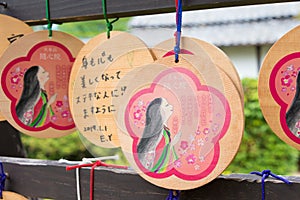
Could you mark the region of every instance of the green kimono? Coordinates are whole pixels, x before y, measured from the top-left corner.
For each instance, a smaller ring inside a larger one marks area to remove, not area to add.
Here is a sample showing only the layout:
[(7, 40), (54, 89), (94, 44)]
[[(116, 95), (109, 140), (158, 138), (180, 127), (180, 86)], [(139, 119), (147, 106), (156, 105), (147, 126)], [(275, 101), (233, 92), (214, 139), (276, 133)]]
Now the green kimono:
[(163, 149), (162, 153), (157, 161), (157, 162), (150, 171), (152, 172), (161, 173), (165, 172), (171, 160), (171, 153), (174, 161), (178, 159), (178, 157), (175, 151), (174, 146), (170, 147), (171, 143), (170, 130), (166, 127), (164, 127), (163, 132), (163, 136), (165, 141), (165, 145)]
[[(51, 107), (47, 107), (48, 100), (46, 92), (42, 90), (41, 93), (41, 97), (38, 103), (39, 104), (42, 106), (41, 107), (39, 111), (35, 109), (35, 112), (33, 113), (38, 113), (38, 114), (34, 116), (34, 120), (31, 122), (29, 126), (34, 127), (40, 127), (44, 125), (50, 114), (51, 117), (52, 115), (53, 117), (54, 113)], [(36, 107), (40, 107), (40, 106), (36, 106)]]

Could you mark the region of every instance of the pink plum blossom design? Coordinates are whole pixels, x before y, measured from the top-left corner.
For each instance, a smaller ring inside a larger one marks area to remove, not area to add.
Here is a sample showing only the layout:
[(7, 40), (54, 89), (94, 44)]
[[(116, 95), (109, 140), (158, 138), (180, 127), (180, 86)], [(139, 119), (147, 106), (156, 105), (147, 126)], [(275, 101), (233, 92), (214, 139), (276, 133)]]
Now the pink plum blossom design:
[(204, 144), (204, 140), (200, 138), (199, 140), (198, 138), (198, 146), (203, 146)]
[(66, 110), (61, 113), (62, 118), (67, 118), (69, 115), (69, 111)]
[(281, 90), (282, 92), (286, 92), (287, 90), (286, 86), (285, 88), (284, 86)]
[(194, 164), (196, 161), (196, 156), (194, 154), (190, 154), (190, 155), (186, 157), (186, 160), (188, 164)]
[(24, 113), (24, 118), (29, 119), (31, 119), (33, 116), (33, 110), (30, 110)]
[(17, 76), (19, 75), (13, 75), (15, 76), (11, 77), (11, 83), (14, 84), (18, 84), (21, 79)]
[(289, 76), (291, 75), (287, 75), (283, 78), (281, 78), (281, 84), (284, 86), (289, 87), (293, 81), (291, 77)]
[(198, 128), (197, 131), (195, 133), (196, 135), (200, 135), (201, 133), (201, 132)]
[(188, 147), (188, 142), (186, 141), (181, 141), (180, 147), (184, 150), (186, 150)]
[(290, 88), (292, 92), (293, 91), (296, 89), (295, 86), (293, 86)]
[(176, 160), (174, 163), (175, 167), (180, 168), (182, 165), (181, 160)]
[(283, 74), (283, 76), (285, 76), (289, 74), (287, 71), (282, 72)]
[(57, 101), (56, 104), (57, 107), (62, 107), (63, 106), (63, 102), (61, 101)]
[(203, 132), (205, 135), (209, 134), (210, 131), (209, 128), (204, 128)]
[(54, 114), (51, 118), (51, 121), (56, 121), (57, 120), (57, 116), (55, 115)]
[(142, 114), (141, 110), (138, 110), (132, 114), (134, 114), (134, 119), (137, 120), (141, 120), (142, 116)]

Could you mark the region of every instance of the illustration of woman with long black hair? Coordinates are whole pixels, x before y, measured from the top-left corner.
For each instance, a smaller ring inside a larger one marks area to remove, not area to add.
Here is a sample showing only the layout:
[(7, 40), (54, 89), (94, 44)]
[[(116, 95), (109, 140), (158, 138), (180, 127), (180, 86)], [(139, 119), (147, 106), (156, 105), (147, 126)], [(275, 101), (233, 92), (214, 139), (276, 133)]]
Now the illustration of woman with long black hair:
[(49, 99), (48, 99), (46, 91), (44, 87), (46, 83), (49, 79), (49, 72), (45, 71), (44, 67), (38, 66), (32, 66), (25, 72), (23, 82), (23, 90), (20, 98), (16, 106), (16, 113), (20, 121), (24, 124), (31, 127), (40, 127), (44, 125), (49, 121), (49, 117), (54, 114), (52, 110), (51, 105), (56, 99), (56, 94)]
[(289, 109), (286, 114), (286, 121), (287, 125), (292, 133), (297, 137), (300, 138), (300, 78), (299, 71), (297, 76), (296, 83), (296, 92), (291, 105)]
[[(151, 102), (147, 108), (146, 115), (146, 122), (142, 137), (139, 142), (137, 147), (137, 151), (139, 160), (143, 166), (147, 169), (152, 172), (159, 173), (165, 172), (173, 159), (174, 162), (178, 158), (174, 149), (174, 145), (178, 142), (181, 136), (181, 133), (177, 133), (173, 139), (171, 139), (171, 134), (169, 129), (166, 125), (166, 123), (172, 114), (173, 112), (173, 106), (168, 103), (166, 99), (162, 98), (156, 98)], [(162, 151), (158, 151), (157, 147), (162, 140), (164, 140), (164, 146)]]

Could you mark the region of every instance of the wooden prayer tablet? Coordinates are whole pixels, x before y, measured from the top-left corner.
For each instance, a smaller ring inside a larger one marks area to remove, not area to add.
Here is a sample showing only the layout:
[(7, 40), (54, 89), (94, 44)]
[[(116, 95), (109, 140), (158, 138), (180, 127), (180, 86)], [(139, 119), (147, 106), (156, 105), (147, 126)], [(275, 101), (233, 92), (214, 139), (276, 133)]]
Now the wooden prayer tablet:
[(264, 117), (271, 128), (278, 137), (288, 144), (300, 150), (300, 93), (299, 94), (300, 86), (300, 78), (299, 74), (300, 66), (300, 42), (298, 38), (300, 37), (300, 26), (297, 27), (288, 32), (271, 47), (264, 60), (259, 74), (258, 91), (260, 104)]
[(44, 138), (50, 138), (63, 136), (71, 133), (75, 131), (75, 125), (70, 110), (68, 92), (69, 78), (71, 69), (76, 56), (83, 45), (80, 40), (68, 34), (62, 32), (54, 31), (50, 39), (48, 35), (48, 31), (38, 31), (24, 36), (10, 45), (0, 58), (1, 82), (2, 86), (0, 92), (1, 111), (10, 124), (21, 132), (32, 136)]
[[(99, 71), (106, 76), (103, 81), (99, 82), (95, 91), (96, 97), (94, 100), (95, 115), (97, 120), (97, 127), (102, 127), (102, 138), (97, 142), (101, 144), (106, 140), (114, 146), (119, 147), (120, 145), (118, 137), (118, 127), (114, 115), (119, 105), (113, 103), (113, 98), (119, 98), (126, 93), (128, 83), (121, 80), (128, 73), (135, 69), (140, 67), (154, 62), (152, 55), (148, 48), (143, 48), (130, 51), (121, 56), (117, 58), (103, 70)], [(121, 81), (123, 85), (118, 85)], [(135, 80), (129, 80), (131, 82)]]
[[(142, 40), (126, 32), (111, 32), (111, 36), (108, 40), (105, 32), (90, 41), (83, 48), (78, 55), (74, 65), (70, 83), (70, 103), (74, 121), (79, 132), (91, 142), (99, 146), (109, 148), (114, 148), (119, 146), (119, 142), (115, 136), (115, 130), (109, 130), (107, 126), (98, 123), (97, 116), (102, 112), (112, 112), (114, 109), (112, 105), (108, 105), (106, 101), (107, 96), (118, 95), (114, 88), (97, 92), (96, 87), (107, 82), (116, 81), (123, 75), (121, 73), (123, 68), (108, 72), (105, 71), (109, 65), (116, 61), (118, 57), (135, 49), (146, 49), (147, 47)], [(127, 62), (131, 62), (134, 56), (133, 53), (127, 56)], [(98, 101), (100, 105), (96, 107), (94, 105), (94, 101)], [(145, 59), (149, 58), (150, 52)]]
[(178, 64), (174, 62), (174, 57), (169, 56), (157, 60), (153, 63), (138, 68), (128, 73), (118, 85), (122, 85), (125, 80), (132, 80), (128, 85), (126, 94), (118, 99), (114, 99), (113, 103), (120, 105), (119, 109), (114, 113), (119, 126), (119, 137), (122, 149), (127, 159), (133, 168), (145, 179), (155, 185), (169, 189), (187, 190), (199, 187), (211, 181), (223, 172), (233, 159), (239, 147), (243, 132), (244, 122), (242, 102), (237, 89), (229, 77), (221, 69), (217, 76), (220, 80), (213, 83), (221, 83), (220, 90), (210, 85), (205, 74), (198, 70), (207, 66), (196, 66), (187, 59), (180, 56)]
[[(181, 54), (182, 56), (187, 55), (196, 55), (207, 54), (212, 61), (215, 65), (223, 70), (226, 74), (228, 76), (232, 79), (233, 82), (236, 86), (239, 92), (242, 99), (242, 101), (244, 97), (243, 90), (240, 78), (236, 70), (236, 69), (228, 57), (223, 51), (214, 45), (199, 39), (195, 38), (185, 37), (181, 37), (181, 42), (180, 46), (181, 50)], [(166, 55), (166, 52), (168, 52), (173, 49), (175, 44), (173, 43), (175, 42), (174, 38), (164, 41), (157, 45), (153, 48), (154, 54), (157, 58), (162, 57)], [(163, 51), (160, 50), (165, 50)]]
[[(243, 102), (244, 100), (244, 94), (242, 85), (241, 80), (237, 71), (231, 60), (229, 58), (223, 51), (216, 46), (212, 44), (199, 39), (193, 38), (192, 39), (194, 40), (200, 45), (209, 56), (215, 65), (225, 72), (226, 74), (232, 81), (235, 85), (238, 90)], [(194, 54), (197, 54), (196, 50)]]
[(28, 200), (28, 198), (26, 198), (23, 196), (14, 192), (8, 191), (4, 191), (2, 192), (3, 200)]
[[(33, 32), (33, 30), (27, 24), (20, 20), (6, 15), (0, 14), (0, 25), (1, 23), (0, 30), (0, 57), (9, 45), (26, 34)], [(3, 117), (1, 113), (0, 116), (0, 121), (1, 121), (5, 120), (4, 115)]]
[(1, 23), (0, 30), (0, 56), (1, 56), (8, 46), (15, 41), (20, 38), (29, 33), (32, 33), (33, 31), (30, 26), (27, 25), (27, 24), (20, 20), (16, 18), (9, 16), (1, 14), (0, 15), (0, 25)]

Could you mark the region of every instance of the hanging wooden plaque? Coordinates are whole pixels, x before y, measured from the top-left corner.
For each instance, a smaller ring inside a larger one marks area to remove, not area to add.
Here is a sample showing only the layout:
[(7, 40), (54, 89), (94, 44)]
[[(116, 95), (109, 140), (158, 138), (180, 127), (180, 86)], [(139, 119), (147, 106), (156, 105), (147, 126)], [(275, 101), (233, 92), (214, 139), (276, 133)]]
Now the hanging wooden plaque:
[[(22, 37), (26, 34), (33, 32), (33, 30), (27, 24), (20, 20), (6, 15), (0, 14), (0, 57), (9, 45), (18, 39)], [(1, 113), (0, 116), (0, 121), (1, 121), (5, 120), (4, 115), (3, 117)]]
[(300, 35), (300, 26), (297, 26), (282, 37), (271, 47), (264, 60), (259, 74), (258, 91), (260, 104), (264, 117), (271, 128), (278, 137), (288, 144), (300, 150), (300, 107), (299, 102), (300, 98), (299, 94), (300, 86), (299, 68), (300, 60), (300, 42), (297, 40)]
[(8, 46), (15, 41), (20, 38), (29, 33), (32, 33), (33, 31), (30, 26), (27, 25), (27, 24), (20, 20), (13, 17), (1, 14), (0, 15), (0, 45), (0, 56), (1, 56)]
[(114, 113), (119, 127), (119, 137), (123, 152), (133, 168), (146, 180), (158, 186), (170, 189), (186, 190), (202, 186), (217, 177), (229, 164), (236, 154), (240, 144), (243, 132), (243, 111), (241, 99), (238, 91), (229, 77), (221, 70), (215, 75), (219, 81), (211, 82), (202, 71), (207, 66), (203, 60), (207, 61), (208, 66), (212, 67), (213, 63), (203, 55), (199, 55), (191, 61), (180, 56), (178, 64), (174, 62), (174, 57), (170, 56), (159, 59), (154, 63), (143, 66), (129, 73), (118, 85), (127, 84), (127, 91), (121, 98), (112, 100), (115, 105), (119, 105), (119, 109)]
[[(145, 49), (148, 47), (140, 39), (126, 32), (111, 32), (110, 39), (107, 39), (106, 33), (101, 34), (95, 38), (94, 38), (85, 45), (79, 53), (74, 65), (70, 83), (70, 103), (73, 116), (76, 126), (82, 135), (91, 142), (99, 146), (107, 148), (114, 148), (119, 146), (119, 143), (113, 128), (111, 131), (108, 125), (99, 124), (98, 121), (97, 116), (104, 112), (111, 112), (114, 110), (113, 106), (107, 104), (107, 99), (113, 95), (117, 95), (114, 87), (107, 90), (102, 89), (99, 91), (96, 90), (97, 86), (102, 84), (106, 85), (113, 80), (116, 81), (122, 76), (123, 67), (113, 71), (105, 71), (118, 57), (134, 49)], [(133, 54), (127, 57), (129, 63), (132, 58)], [(96, 101), (100, 104), (94, 107), (94, 101)]]
[(71, 69), (76, 56), (83, 45), (80, 40), (68, 34), (62, 32), (54, 31), (50, 39), (48, 35), (48, 31), (39, 31), (24, 36), (9, 46), (0, 59), (1, 79), (2, 87), (0, 93), (1, 109), (8, 122), (21, 132), (32, 136), (44, 138), (59, 137), (74, 132), (75, 126), (70, 110), (68, 92), (68, 84)]

